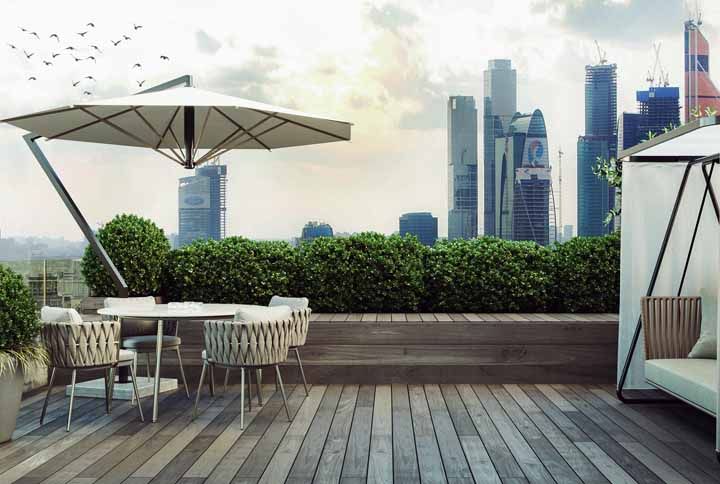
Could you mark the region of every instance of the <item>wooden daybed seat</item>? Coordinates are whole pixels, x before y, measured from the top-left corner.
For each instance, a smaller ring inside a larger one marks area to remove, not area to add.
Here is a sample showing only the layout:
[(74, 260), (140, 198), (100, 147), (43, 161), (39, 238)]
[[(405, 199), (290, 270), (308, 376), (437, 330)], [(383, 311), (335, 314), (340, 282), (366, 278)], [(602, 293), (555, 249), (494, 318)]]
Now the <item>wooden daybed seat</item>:
[[(701, 335), (702, 310), (700, 297), (643, 297), (641, 303), (645, 343), (645, 378), (649, 384), (709, 414), (717, 419), (719, 411), (718, 396), (720, 392), (718, 373), (718, 358), (689, 358), (690, 354)], [(720, 461), (720, 430), (716, 436), (716, 455)]]

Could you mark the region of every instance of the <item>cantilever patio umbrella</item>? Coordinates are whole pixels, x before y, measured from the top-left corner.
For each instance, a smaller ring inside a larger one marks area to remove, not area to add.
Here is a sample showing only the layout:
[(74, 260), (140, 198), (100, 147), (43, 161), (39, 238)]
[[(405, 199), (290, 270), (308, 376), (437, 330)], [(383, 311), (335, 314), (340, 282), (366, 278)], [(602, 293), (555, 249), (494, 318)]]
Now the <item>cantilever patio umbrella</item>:
[(184, 76), (130, 96), (105, 100), (91, 101), (6, 119), (2, 121), (29, 131), (24, 138), (39, 163), (94, 250), (110, 274), (121, 296), (127, 296), (127, 285), (95, 236), (81, 213), (36, 142), (38, 138), (68, 140), (149, 148), (188, 169), (192, 169), (213, 158), (235, 149), (272, 149), (339, 141), (349, 141), (352, 135), (350, 123), (193, 88), (191, 76)]

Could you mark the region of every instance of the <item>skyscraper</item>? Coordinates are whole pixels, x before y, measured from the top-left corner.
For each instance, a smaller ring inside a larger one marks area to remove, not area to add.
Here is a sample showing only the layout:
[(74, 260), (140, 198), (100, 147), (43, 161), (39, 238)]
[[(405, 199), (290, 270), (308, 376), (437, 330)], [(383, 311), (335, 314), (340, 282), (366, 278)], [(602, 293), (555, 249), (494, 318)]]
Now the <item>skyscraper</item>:
[(495, 183), (495, 220), (496, 236), (510, 240), (534, 241), (542, 246), (549, 243), (551, 172), (549, 161), (546, 125), (541, 111), (537, 109), (531, 114), (516, 114), (510, 123), (506, 137), (495, 139), (496, 178)]
[(477, 111), (474, 98), (470, 96), (451, 96), (448, 103), (448, 239), (462, 238), (467, 239), (476, 237), (478, 233), (477, 152)]
[(622, 113), (621, 126), (619, 130), (619, 149), (626, 149), (636, 145), (649, 138), (651, 132), (654, 135), (661, 134), (665, 128), (680, 126), (679, 87), (670, 87), (652, 86), (647, 90), (636, 91), (636, 98), (638, 105), (638, 113)]
[(692, 120), (692, 114), (695, 110), (702, 116), (707, 107), (720, 113), (720, 92), (710, 77), (709, 52), (709, 43), (700, 31), (701, 21), (689, 20), (685, 22), (684, 44), (685, 90), (685, 122)]
[(496, 178), (495, 147), (495, 139), (504, 137), (517, 110), (517, 79), (516, 70), (512, 68), (510, 59), (493, 59), (488, 62), (488, 68), (484, 71), (483, 116), (483, 134), (484, 190), (484, 235), (497, 235), (495, 223), (496, 217), (495, 209), (496, 205), (495, 195), (496, 191), (495, 182)]
[(226, 189), (227, 169), (226, 165), (209, 164), (196, 169), (194, 176), (180, 178), (179, 184), (179, 224), (178, 245), (182, 247), (197, 239), (210, 239), (219, 240), (225, 237), (226, 231)]
[(309, 221), (303, 228), (301, 234), (300, 240), (303, 242), (309, 242), (317, 238), (322, 237), (333, 237), (333, 231), (332, 227), (328, 224), (323, 222), (313, 221)]
[(438, 237), (438, 221), (437, 217), (433, 217), (430, 212), (416, 212), (412, 213), (406, 213), (401, 216), (399, 220), (399, 232), (402, 237), (408, 234), (416, 236), (421, 243), (428, 246), (433, 246)]
[(604, 221), (609, 211), (615, 204), (615, 190), (593, 173), (593, 169), (597, 164), (599, 158), (609, 159), (617, 156), (618, 135), (617, 130), (617, 73), (616, 64), (601, 63), (597, 65), (586, 65), (585, 70), (585, 135), (578, 137), (577, 154), (578, 236), (597, 236), (609, 233), (612, 229), (612, 223), (606, 225)]

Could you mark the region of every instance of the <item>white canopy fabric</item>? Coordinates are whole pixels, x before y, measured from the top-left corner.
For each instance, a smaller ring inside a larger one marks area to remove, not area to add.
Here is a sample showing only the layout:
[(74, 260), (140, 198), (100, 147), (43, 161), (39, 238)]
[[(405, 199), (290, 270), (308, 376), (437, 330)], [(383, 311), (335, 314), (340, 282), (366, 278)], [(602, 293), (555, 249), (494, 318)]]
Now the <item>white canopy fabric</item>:
[[(198, 89), (194, 87), (177, 87), (163, 90), (104, 100), (91, 101), (7, 119), (3, 121), (51, 140), (57, 139), (151, 148), (183, 165), (188, 158), (186, 133), (190, 132), (193, 165), (198, 165), (231, 149), (270, 149), (351, 140), (351, 123)], [(209, 150), (196, 160), (197, 150)], [(192, 115), (190, 131), (185, 119)]]

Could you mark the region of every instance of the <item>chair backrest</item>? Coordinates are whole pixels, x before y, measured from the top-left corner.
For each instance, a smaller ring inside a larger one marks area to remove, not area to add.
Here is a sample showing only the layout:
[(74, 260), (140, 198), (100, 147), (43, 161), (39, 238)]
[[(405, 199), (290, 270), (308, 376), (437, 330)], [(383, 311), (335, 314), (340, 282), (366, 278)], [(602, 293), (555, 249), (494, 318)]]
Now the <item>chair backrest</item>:
[(287, 297), (275, 295), (271, 299), (269, 306), (271, 307), (283, 305), (289, 306), (292, 310), (292, 314), (295, 321), (291, 338), (290, 347), (302, 346), (305, 344), (309, 328), (310, 315), (312, 311), (309, 307), (309, 299), (305, 297)]
[(204, 321), (204, 344), (208, 359), (221, 365), (238, 366), (260, 366), (277, 364), (286, 361), (289, 347), (291, 330), (294, 323), (291, 318), (277, 320), (265, 321), (240, 322), (234, 321), (212, 320)]
[(686, 358), (699, 337), (700, 333), (702, 317), (702, 306), (700, 297), (681, 297), (653, 296), (641, 298), (641, 307), (645, 344), (646, 360), (657, 359), (665, 359)]
[(67, 308), (45, 306), (41, 308), (41, 321), (45, 323), (54, 322), (82, 323), (83, 321), (81, 316), (75, 309)]
[(111, 365), (117, 363), (119, 352), (120, 323), (116, 321), (95, 321), (91, 322), (46, 322), (41, 331), (42, 340), (48, 351), (51, 365), (55, 367), (66, 368), (84, 368)]
[[(138, 336), (154, 335), (157, 331), (157, 322), (152, 320), (139, 320), (133, 319), (123, 321), (121, 331), (123, 338)], [(104, 299), (104, 308), (151, 308), (156, 305), (154, 296), (147, 296), (145, 297), (130, 297), (126, 298), (110, 297)], [(169, 329), (168, 324), (164, 324), (164, 334), (171, 334), (174, 332)], [(172, 330), (176, 329), (173, 326)]]

